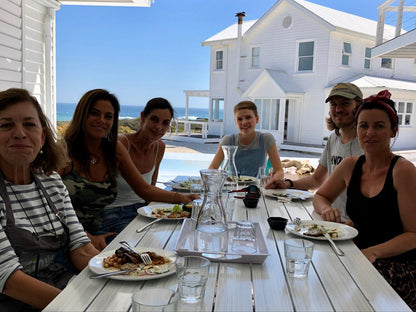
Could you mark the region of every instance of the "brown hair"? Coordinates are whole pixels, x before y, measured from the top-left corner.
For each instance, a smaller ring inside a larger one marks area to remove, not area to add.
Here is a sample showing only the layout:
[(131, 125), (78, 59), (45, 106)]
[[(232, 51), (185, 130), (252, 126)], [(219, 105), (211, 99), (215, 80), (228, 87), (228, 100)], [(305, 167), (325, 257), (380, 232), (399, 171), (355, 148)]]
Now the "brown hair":
[(56, 135), (50, 122), (44, 113), (40, 105), (35, 97), (30, 95), (30, 94), (27, 90), (18, 88), (12, 88), (0, 92), (0, 111), (18, 103), (24, 102), (28, 102), (33, 104), (37, 112), (43, 130), (45, 134), (45, 142), (41, 149), (42, 153), (38, 153), (35, 159), (31, 164), (32, 172), (38, 174), (42, 173), (49, 175), (63, 166), (65, 161), (62, 150), (56, 142)]
[(257, 118), (258, 115), (257, 108), (254, 102), (250, 101), (243, 101), (234, 106), (234, 114), (239, 110), (245, 109), (252, 110)]
[(74, 158), (78, 161), (84, 172), (90, 172), (90, 156), (86, 147), (84, 136), (84, 123), (90, 111), (95, 103), (100, 100), (108, 101), (112, 104), (114, 111), (114, 116), (113, 125), (107, 138), (103, 138), (101, 144), (103, 148), (105, 160), (108, 166), (108, 173), (111, 179), (116, 179), (118, 170), (117, 167), (116, 154), (118, 127), (118, 120), (120, 108), (119, 102), (115, 95), (110, 93), (106, 90), (102, 89), (93, 89), (84, 94), (81, 98), (75, 110), (72, 121), (69, 124), (64, 134), (64, 137), (67, 147), (68, 154), (70, 158)]

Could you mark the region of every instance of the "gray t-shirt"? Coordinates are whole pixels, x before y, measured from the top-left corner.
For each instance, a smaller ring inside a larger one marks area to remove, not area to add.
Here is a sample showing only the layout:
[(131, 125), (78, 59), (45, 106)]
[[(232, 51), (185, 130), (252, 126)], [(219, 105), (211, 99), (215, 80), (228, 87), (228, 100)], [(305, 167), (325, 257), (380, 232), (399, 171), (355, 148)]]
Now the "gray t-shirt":
[(254, 139), (250, 144), (246, 145), (242, 145), (240, 141), (240, 134), (228, 135), (222, 138), (221, 144), (222, 146), (229, 145), (234, 145), (239, 147), (236, 153), (235, 160), (236, 166), (238, 173), (244, 176), (252, 176), (257, 177), (259, 168), (261, 166), (265, 166), (267, 158), (268, 150), (275, 144), (275, 140), (273, 136), (269, 133), (264, 133), (256, 132), (256, 135)]
[[(248, 145), (242, 145), (240, 142), (240, 135), (238, 134), (225, 135), (222, 139), (220, 143), (222, 145), (230, 145), (231, 143), (231, 136), (234, 136), (235, 144), (240, 149), (244, 150), (255, 149), (259, 148), (260, 132), (256, 132), (256, 136), (254, 140)], [(263, 133), (263, 146), (266, 153), (267, 153), (270, 148), (275, 144), (275, 139), (272, 134), (268, 133)]]
[[(328, 176), (332, 174), (335, 169), (341, 162), (345, 158), (352, 156), (361, 155), (364, 153), (360, 146), (357, 138), (355, 138), (351, 141), (344, 144), (341, 141), (341, 136), (337, 136), (336, 133), (332, 133), (329, 138), (326, 145), (324, 150), (319, 160), (319, 164), (326, 168), (328, 171)], [(340, 211), (342, 221), (349, 219), (346, 213), (346, 203), (347, 199), (346, 190), (333, 202), (332, 206)]]

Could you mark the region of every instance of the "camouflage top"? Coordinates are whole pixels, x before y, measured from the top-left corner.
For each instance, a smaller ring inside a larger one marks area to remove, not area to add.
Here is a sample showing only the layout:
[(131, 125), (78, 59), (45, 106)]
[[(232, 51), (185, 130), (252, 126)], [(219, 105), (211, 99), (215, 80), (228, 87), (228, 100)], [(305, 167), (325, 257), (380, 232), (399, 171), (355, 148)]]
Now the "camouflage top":
[(103, 181), (90, 181), (86, 178), (81, 176), (72, 165), (72, 170), (62, 176), (62, 179), (68, 190), (73, 207), (77, 215), (85, 230), (91, 234), (93, 234), (101, 228), (102, 224), (102, 217), (105, 206), (112, 203), (115, 199), (117, 195), (117, 182), (110, 179)]

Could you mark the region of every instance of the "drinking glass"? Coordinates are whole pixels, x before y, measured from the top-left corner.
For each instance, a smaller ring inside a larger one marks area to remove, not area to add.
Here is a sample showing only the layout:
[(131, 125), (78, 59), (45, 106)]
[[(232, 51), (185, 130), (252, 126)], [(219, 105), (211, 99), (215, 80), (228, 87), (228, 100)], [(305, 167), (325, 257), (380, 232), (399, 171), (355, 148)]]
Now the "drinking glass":
[(244, 221), (238, 221), (235, 228), (233, 237), (232, 248), (233, 251), (240, 254), (251, 254), (256, 252), (257, 250), (256, 237), (254, 223), (250, 221), (242, 220)]
[(148, 288), (146, 289), (142, 289), (136, 292), (132, 296), (132, 308), (133, 312), (140, 312), (144, 311), (149, 312), (158, 312), (162, 311), (169, 312), (177, 311), (178, 296), (177, 292), (171, 289), (165, 288)]
[(205, 293), (206, 285), (209, 274), (210, 260), (203, 257), (195, 256), (185, 256), (183, 257), (178, 257), (175, 262), (176, 268), (176, 274), (178, 282), (179, 297), (183, 301), (187, 303), (197, 303), (202, 301)]
[(191, 176), (188, 180), (190, 191), (191, 193), (200, 194), (202, 193), (203, 187), (202, 179), (199, 177), (194, 176), (196, 177)]
[(300, 239), (288, 239), (284, 241), (284, 247), (286, 262), (286, 272), (291, 276), (298, 278), (303, 278), (307, 276), (309, 268), (313, 253), (314, 245), (311, 241)]
[(259, 183), (261, 188), (264, 188), (265, 186), (269, 181), (271, 177), (272, 176), (268, 175), (267, 171), (265, 166), (260, 166), (258, 172)]
[(203, 201), (203, 199), (195, 199), (194, 201), (193, 199), (192, 206), (191, 219), (197, 221), (198, 215), (201, 209)]

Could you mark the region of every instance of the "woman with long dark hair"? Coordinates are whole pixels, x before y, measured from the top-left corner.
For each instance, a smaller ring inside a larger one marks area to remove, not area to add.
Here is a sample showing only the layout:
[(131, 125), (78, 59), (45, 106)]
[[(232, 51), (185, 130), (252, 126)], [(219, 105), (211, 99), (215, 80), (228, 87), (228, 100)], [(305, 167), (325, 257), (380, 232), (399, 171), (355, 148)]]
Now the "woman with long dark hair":
[(118, 124), (118, 119), (120, 107), (116, 96), (103, 89), (95, 89), (87, 92), (80, 100), (75, 110), (73, 118), (64, 134), (64, 138), (70, 160), (67, 166), (61, 170), (62, 179), (67, 187), (76, 213), (96, 248), (102, 250), (106, 245), (105, 239), (116, 234), (115, 232), (103, 233), (101, 229), (102, 225), (104, 208), (115, 200), (117, 193), (117, 176), (119, 172), (138, 196), (148, 201), (156, 201), (176, 203), (187, 203), (200, 196), (193, 194), (186, 195), (175, 192), (168, 192), (146, 183), (132, 161), (127, 150), (122, 143), (117, 140)]

